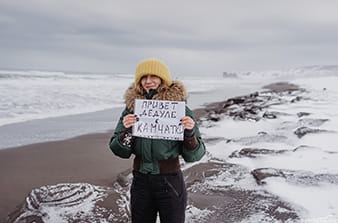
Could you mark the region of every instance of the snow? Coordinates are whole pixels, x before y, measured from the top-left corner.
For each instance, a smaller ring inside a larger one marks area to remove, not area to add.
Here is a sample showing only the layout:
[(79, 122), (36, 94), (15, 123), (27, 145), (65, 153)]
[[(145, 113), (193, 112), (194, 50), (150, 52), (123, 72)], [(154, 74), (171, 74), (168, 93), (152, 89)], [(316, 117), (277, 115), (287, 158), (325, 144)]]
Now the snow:
[(325, 217), (330, 217), (332, 220), (336, 218), (336, 223), (338, 220), (338, 199), (336, 199), (338, 194), (338, 185), (324, 184), (324, 183), (319, 186), (307, 186), (307, 187), (296, 185), (290, 184), (281, 179), (269, 179), (267, 184), (266, 189), (288, 201), (304, 208), (303, 212), (303, 216), (304, 220), (309, 219), (317, 219)]
[[(94, 204), (98, 201), (104, 199), (107, 194), (106, 188), (96, 186), (86, 183), (78, 183), (76, 184), (61, 184), (46, 186), (40, 188), (34, 189), (26, 199), (26, 211), (21, 214), (14, 222), (22, 222), (27, 217), (34, 215), (39, 216), (44, 222), (53, 223), (62, 223), (69, 222), (70, 219), (87, 219), (88, 221), (92, 221), (99, 216), (103, 210), (97, 210)], [(106, 221), (99, 221), (103, 223)]]
[[(205, 138), (212, 137), (221, 137), (232, 141), (230, 142), (221, 141), (213, 145), (208, 145), (208, 151), (212, 157), (216, 157), (231, 163), (239, 164), (251, 170), (258, 168), (271, 168), (301, 171), (309, 171), (315, 174), (338, 174), (338, 77), (314, 77), (310, 78), (299, 78), (291, 82), (299, 85), (307, 90), (302, 96), (307, 99), (291, 104), (289, 103), (270, 107), (269, 110), (280, 112), (288, 114), (271, 120), (267, 119), (259, 122), (235, 121), (227, 117), (210, 128), (201, 126), (201, 130)], [(272, 177), (265, 179), (264, 189), (301, 208), (300, 213), (302, 217), (301, 222), (338, 222), (338, 185), (325, 182), (317, 186), (295, 184), (279, 177)], [(241, 157), (228, 158), (231, 153), (244, 147), (257, 148), (263, 148), (273, 150), (289, 150), (281, 154), (264, 154), (255, 158)], [(297, 128), (306, 125), (313, 125), (312, 128), (327, 130), (327, 132), (308, 134), (300, 138), (293, 133)], [(252, 216), (242, 222), (256, 222), (255, 219), (265, 222), (258, 213), (257, 216)], [(296, 114), (300, 112), (309, 112), (309, 116), (299, 118)], [(310, 122), (316, 119), (328, 119), (323, 123)], [(260, 136), (259, 132), (266, 132), (268, 135)]]

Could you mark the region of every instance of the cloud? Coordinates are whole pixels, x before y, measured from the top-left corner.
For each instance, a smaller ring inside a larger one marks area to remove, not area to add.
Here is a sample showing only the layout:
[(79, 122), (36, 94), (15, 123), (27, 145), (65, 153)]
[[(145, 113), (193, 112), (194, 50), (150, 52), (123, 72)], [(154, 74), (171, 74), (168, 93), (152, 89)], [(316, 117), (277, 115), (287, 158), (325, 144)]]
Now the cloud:
[(0, 41), (1, 53), (0, 67), (18, 69), (35, 69), (116, 72), (130, 73), (134, 71), (135, 64), (146, 57), (158, 57), (164, 60), (178, 73), (196, 74), (219, 73), (228, 70), (272, 69), (317, 64), (326, 64), (335, 63), (338, 34), (337, 30), (338, 16), (335, 10), (338, 5), (335, 1), (304, 0), (296, 1), (287, 0), (279, 1), (258, 0), (258, 1), (231, 0), (194, 1), (190, 0), (182, 1), (174, 0), (165, 2), (152, 0), (138, 1), (117, 1), (61, 0), (57, 1), (27, 0), (24, 5), (21, 1), (4, 1), (0, 3), (0, 24), (1, 34)]

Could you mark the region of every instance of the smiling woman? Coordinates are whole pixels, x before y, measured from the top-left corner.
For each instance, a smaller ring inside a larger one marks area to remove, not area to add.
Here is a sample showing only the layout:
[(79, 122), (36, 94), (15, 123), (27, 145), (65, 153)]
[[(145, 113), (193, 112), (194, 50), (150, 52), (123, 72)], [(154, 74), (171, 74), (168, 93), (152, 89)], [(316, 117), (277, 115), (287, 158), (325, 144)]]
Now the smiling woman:
[(143, 76), (141, 80), (142, 86), (144, 86), (144, 88), (149, 94), (150, 89), (157, 89), (160, 85), (162, 81), (161, 82), (161, 78), (160, 78), (155, 75), (146, 75), (144, 76)]
[[(114, 154), (122, 158), (129, 158), (133, 154), (135, 155), (133, 167), (133, 180), (131, 188), (131, 214), (133, 223), (144, 222), (155, 223), (158, 212), (162, 223), (168, 222), (173, 223), (183, 223), (185, 220), (185, 211), (187, 203), (187, 193), (182, 172), (180, 168), (179, 155), (187, 162), (194, 162), (199, 160), (205, 155), (205, 147), (191, 110), (183, 104), (182, 117), (179, 127), (183, 127), (184, 131), (184, 140), (175, 139), (170, 140), (164, 136), (157, 139), (142, 137), (137, 134), (131, 134), (132, 128), (141, 131), (160, 131), (167, 135), (170, 133), (170, 126), (166, 126), (155, 123), (152, 127), (146, 124), (138, 126), (138, 117), (135, 115), (137, 111), (134, 106), (135, 102), (139, 99), (176, 101), (186, 102), (186, 91), (184, 85), (177, 81), (172, 81), (168, 67), (162, 61), (155, 59), (149, 59), (143, 61), (137, 65), (134, 84), (125, 93), (126, 107), (121, 116), (109, 144), (110, 148)], [(165, 102), (161, 102), (149, 101), (148, 107), (152, 105), (156, 107), (166, 107)], [(171, 131), (177, 132), (180, 128), (174, 128), (172, 125)]]

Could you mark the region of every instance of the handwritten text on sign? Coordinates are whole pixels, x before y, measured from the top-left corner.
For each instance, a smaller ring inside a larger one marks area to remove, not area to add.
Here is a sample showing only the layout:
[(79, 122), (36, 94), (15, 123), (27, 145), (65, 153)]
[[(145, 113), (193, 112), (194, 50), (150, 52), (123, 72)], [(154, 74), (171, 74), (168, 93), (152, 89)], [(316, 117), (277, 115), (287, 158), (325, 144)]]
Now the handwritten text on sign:
[(183, 135), (184, 129), (182, 125), (180, 125), (180, 121), (185, 115), (185, 102), (181, 101), (150, 100), (136, 99), (135, 102), (135, 115), (140, 119), (133, 127), (133, 135), (141, 137), (162, 139), (173, 140), (183, 140)]

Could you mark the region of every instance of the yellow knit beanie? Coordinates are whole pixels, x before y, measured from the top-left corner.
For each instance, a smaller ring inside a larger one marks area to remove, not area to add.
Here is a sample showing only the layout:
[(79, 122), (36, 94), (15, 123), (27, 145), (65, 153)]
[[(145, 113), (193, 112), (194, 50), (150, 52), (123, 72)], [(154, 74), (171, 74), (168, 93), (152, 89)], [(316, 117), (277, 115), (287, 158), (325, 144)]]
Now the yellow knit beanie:
[(167, 85), (171, 85), (172, 81), (171, 75), (169, 70), (167, 66), (161, 61), (157, 59), (148, 59), (139, 63), (136, 68), (135, 81), (135, 85), (136, 87), (139, 83), (142, 77), (149, 74), (159, 76)]

